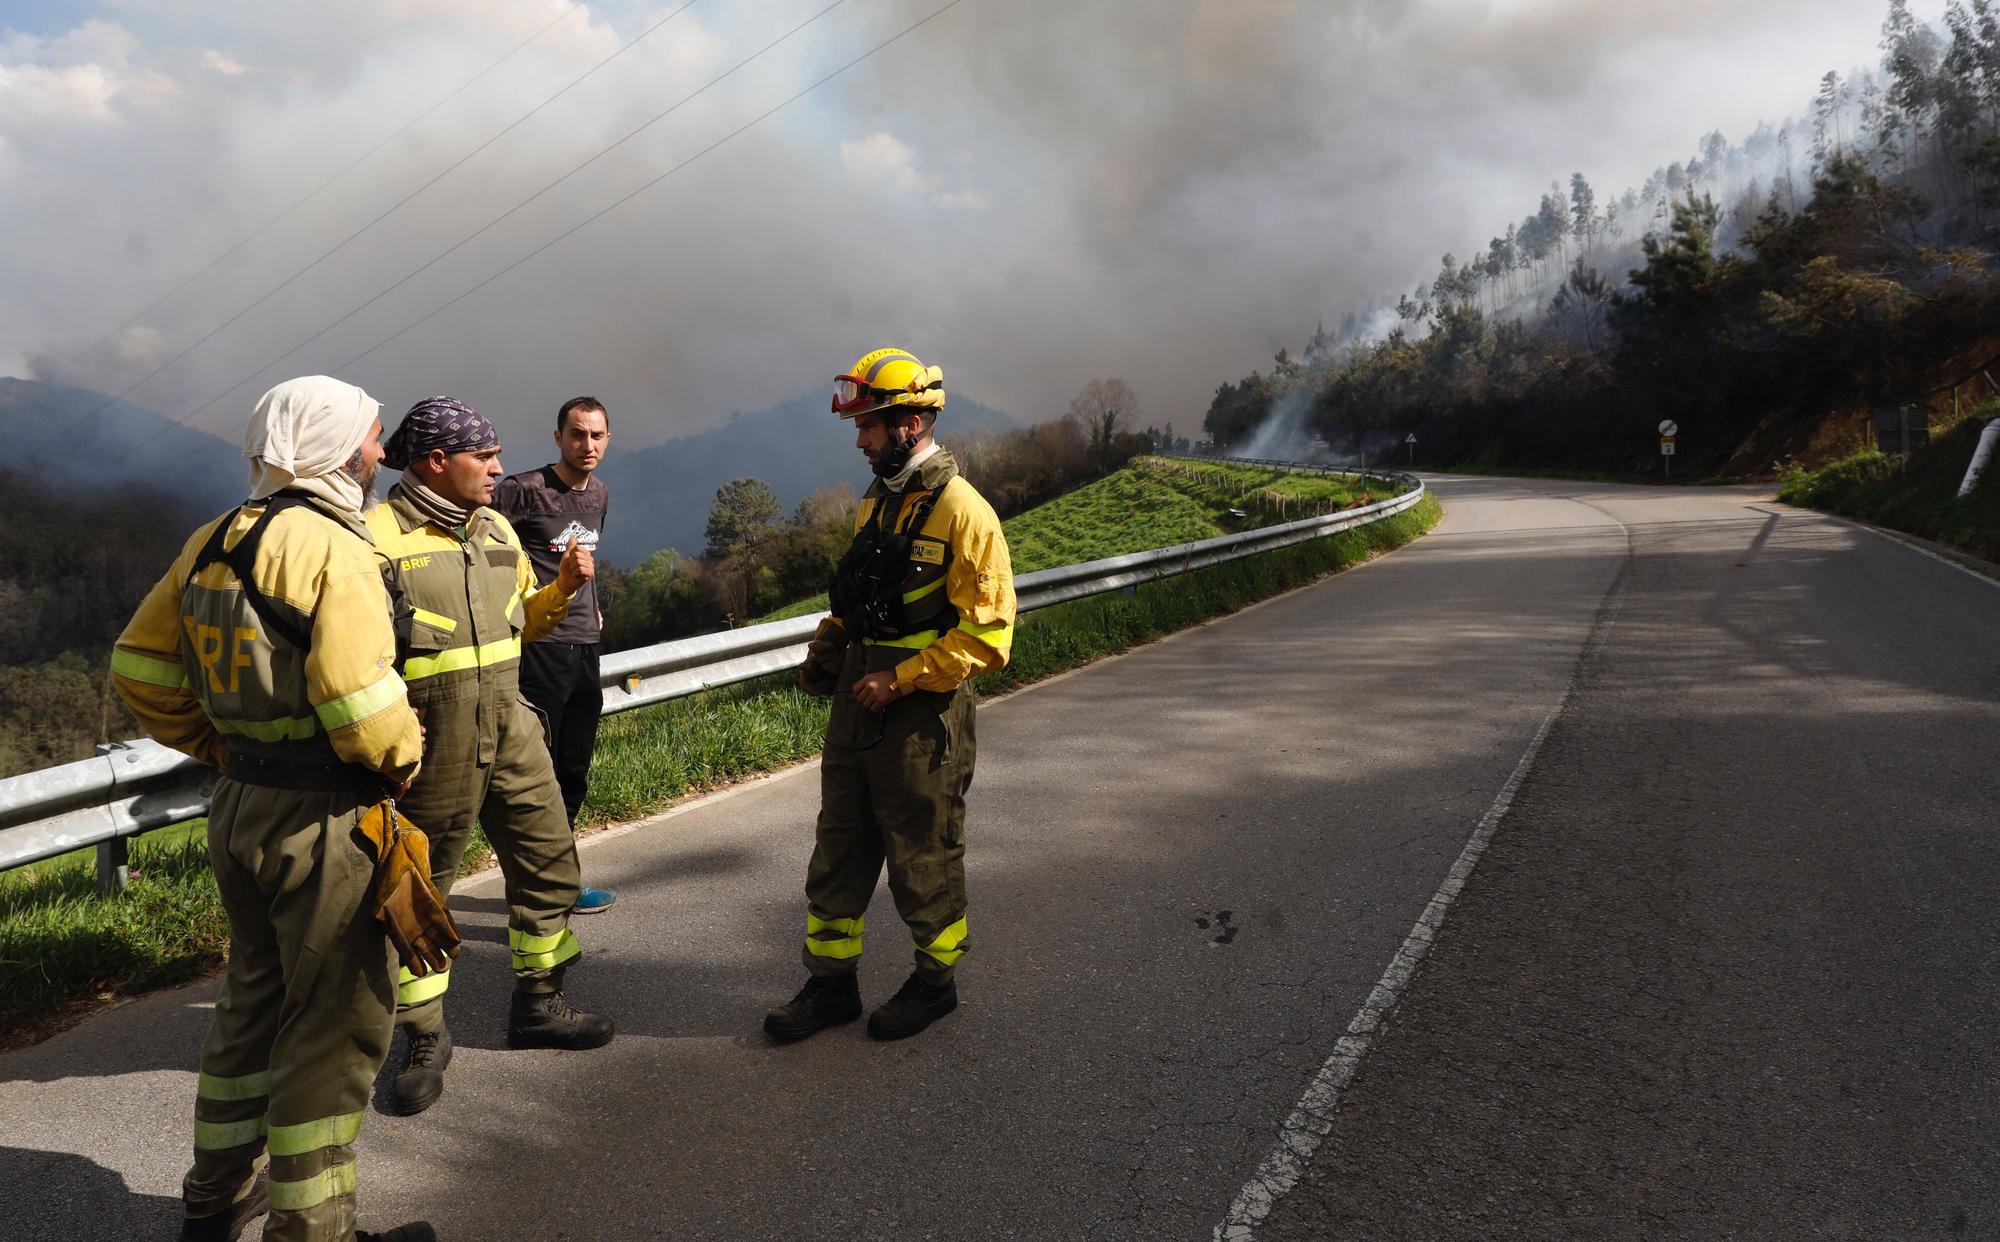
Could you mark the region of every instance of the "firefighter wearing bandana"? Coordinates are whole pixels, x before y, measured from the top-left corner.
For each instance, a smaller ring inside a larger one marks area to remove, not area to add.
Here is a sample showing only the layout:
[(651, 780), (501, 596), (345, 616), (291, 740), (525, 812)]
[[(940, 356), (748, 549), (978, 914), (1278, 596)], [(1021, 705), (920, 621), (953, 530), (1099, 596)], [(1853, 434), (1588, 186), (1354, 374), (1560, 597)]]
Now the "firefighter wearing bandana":
[(794, 1041), (861, 1015), (857, 972), (867, 906), (885, 866), (894, 903), (913, 940), (914, 970), (896, 993), (869, 1016), (867, 1033), (882, 1040), (912, 1037), (957, 1007), (955, 970), (969, 947), (964, 868), (964, 802), (975, 760), (973, 677), (1007, 663), (1016, 606), (1008, 550), (997, 516), (932, 437), (945, 400), (942, 371), (897, 348), (870, 351), (836, 381), (832, 412), (855, 423), (856, 443), (876, 476), (858, 508), (855, 535), (831, 582), (831, 615), (820, 625), (798, 677), (801, 689), (833, 699), (821, 766), (822, 799), (807, 877), (803, 959), (809, 978), (793, 1000), (768, 1012), (763, 1027), (775, 1040)]
[[(595, 573), (590, 553), (572, 541), (554, 582), (540, 587), (510, 523), (488, 506), (501, 471), (499, 433), (477, 410), (447, 396), (417, 402), (387, 443), (385, 462), (404, 473), (368, 519), (382, 575), (397, 609), (398, 669), (427, 732), (424, 768), (399, 805), (430, 837), (434, 882), (448, 895), (476, 821), (485, 830), (504, 876), (515, 983), (507, 1034), (509, 1046), (588, 1050), (613, 1038), (611, 1020), (571, 1008), (561, 992), (566, 966), (582, 952), (567, 923), (581, 885), (577, 852), (539, 718), (518, 691), (521, 644), (546, 634), (566, 614), (571, 599)], [(418, 978), (405, 971), (399, 976), (397, 1022), (407, 1036), (407, 1052), (391, 1086), (391, 1105), (400, 1114), (420, 1113), (439, 1098), (453, 1047), (442, 1009), (452, 970)]]

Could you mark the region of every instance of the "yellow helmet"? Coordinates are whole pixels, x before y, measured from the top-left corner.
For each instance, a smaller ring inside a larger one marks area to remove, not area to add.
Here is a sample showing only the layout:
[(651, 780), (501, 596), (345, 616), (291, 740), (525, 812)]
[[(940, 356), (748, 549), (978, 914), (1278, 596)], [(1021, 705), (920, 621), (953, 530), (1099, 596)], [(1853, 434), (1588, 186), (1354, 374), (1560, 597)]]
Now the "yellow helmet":
[(941, 411), (946, 401), (941, 368), (924, 364), (909, 352), (894, 348), (881, 348), (863, 355), (847, 373), (837, 376), (831, 410), (844, 419), (892, 406), (913, 406)]

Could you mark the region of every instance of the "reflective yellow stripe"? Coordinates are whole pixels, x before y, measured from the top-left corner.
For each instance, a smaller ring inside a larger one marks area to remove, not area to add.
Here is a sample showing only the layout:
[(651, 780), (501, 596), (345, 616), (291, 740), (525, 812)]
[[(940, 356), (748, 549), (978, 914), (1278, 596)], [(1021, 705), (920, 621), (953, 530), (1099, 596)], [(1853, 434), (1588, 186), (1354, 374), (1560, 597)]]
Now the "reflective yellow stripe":
[(224, 1151), (254, 1142), (264, 1135), (266, 1122), (263, 1117), (234, 1122), (220, 1123), (197, 1120), (194, 1126), (194, 1147), (200, 1150)]
[(221, 1077), (203, 1073), (199, 1074), (197, 1094), (201, 1098), (217, 1101), (240, 1101), (260, 1098), (268, 1094), (269, 1075), (266, 1071), (238, 1077)]
[(918, 949), (948, 967), (956, 964), (964, 954), (963, 943), (967, 936), (967, 920), (962, 917), (947, 928), (929, 945), (917, 945)]
[(495, 665), (520, 657), (521, 644), (517, 636), (476, 647), (461, 647), (442, 652), (434, 656), (413, 656), (404, 663), (403, 677), (407, 683), (453, 671)]
[(942, 588), (946, 580), (941, 576), (931, 583), (912, 592), (907, 592), (902, 595), (902, 602), (906, 604), (914, 602), (929, 595)]
[(186, 688), (190, 685), (183, 666), (178, 662), (159, 659), (134, 653), (121, 648), (114, 648), (111, 660), (111, 669), (115, 674), (137, 682), (174, 689)]
[(356, 1185), (356, 1165), (351, 1161), (330, 1167), (311, 1177), (300, 1181), (282, 1181), (273, 1179), (268, 1182), (268, 1194), (271, 1208), (281, 1211), (303, 1211), (334, 1197), (354, 1193)]
[(983, 625), (962, 619), (955, 628), (971, 635), (996, 648), (1010, 647), (1013, 627), (1009, 622), (999, 622)]
[(211, 722), (218, 732), (247, 737), (266, 742), (307, 740), (319, 735), (319, 726), (315, 717), (307, 716), (271, 721), (248, 721), (212, 717)]
[(371, 686), (317, 706), (315, 710), (318, 719), (329, 731), (349, 726), (374, 715), (402, 701), (406, 694), (404, 682), (392, 671), (388, 671)]
[(448, 969), (420, 978), (415, 976), (406, 968), (400, 968), (397, 1004), (407, 1008), (444, 994), (449, 986), (450, 974)]
[(839, 959), (846, 959), (859, 956), (862, 951), (862, 940), (858, 937), (846, 939), (832, 940), (807, 938), (805, 942), (806, 949), (812, 956)]
[(420, 608), (412, 608), (414, 619), (425, 624), (449, 633), (456, 630), (458, 624), (457, 619)]
[[(865, 915), (851, 918), (823, 919), (807, 912), (805, 949), (814, 956), (837, 959), (847, 959), (859, 956), (862, 951), (862, 936)], [(839, 933), (829, 937), (822, 933)]]
[(269, 1127), (269, 1152), (273, 1157), (300, 1156), (328, 1147), (352, 1144), (361, 1129), (363, 1113), (357, 1112), (291, 1125)]
[(885, 638), (864, 640), (865, 645), (884, 647), (906, 648), (920, 650), (932, 644), (942, 633), (937, 630), (925, 630), (900, 638)]
[(575, 958), (581, 954), (580, 942), (567, 927), (555, 935), (541, 936), (528, 935), (509, 928), (509, 939), (514, 969), (518, 971), (551, 969)]

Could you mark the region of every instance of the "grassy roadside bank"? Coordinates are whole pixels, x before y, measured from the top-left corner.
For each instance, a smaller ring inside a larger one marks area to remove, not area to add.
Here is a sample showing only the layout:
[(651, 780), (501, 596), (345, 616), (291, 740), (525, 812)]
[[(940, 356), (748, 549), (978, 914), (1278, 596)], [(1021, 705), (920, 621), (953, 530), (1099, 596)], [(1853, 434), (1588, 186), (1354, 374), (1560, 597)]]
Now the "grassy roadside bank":
[(1956, 494), (1984, 426), (2000, 413), (2000, 403), (1990, 402), (1906, 461), (1871, 450), (1811, 471), (1796, 467), (1781, 475), (1778, 499), (1787, 503), (1862, 520), (1943, 543), (1987, 560), (2000, 561), (2000, 468), (1989, 469), (1970, 495), (1960, 499)]
[[(132, 887), (118, 900), (98, 901), (87, 855), (0, 876), (0, 1048), (50, 1035), (105, 1001), (196, 978), (222, 963), (228, 932), (200, 836), (182, 828), (134, 842)], [(817, 754), (826, 719), (826, 703), (793, 690), (787, 678), (773, 678), (605, 719), (583, 818), (592, 825), (634, 819), (657, 811), (690, 794), (707, 791)], [(1310, 582), (1407, 543), (1433, 528), (1443, 512), (1433, 495), (1413, 509), (1375, 525), (1140, 587), (1135, 593), (1073, 601), (1023, 617), (1010, 667), (976, 684), (986, 694), (998, 693), (1112, 655)]]

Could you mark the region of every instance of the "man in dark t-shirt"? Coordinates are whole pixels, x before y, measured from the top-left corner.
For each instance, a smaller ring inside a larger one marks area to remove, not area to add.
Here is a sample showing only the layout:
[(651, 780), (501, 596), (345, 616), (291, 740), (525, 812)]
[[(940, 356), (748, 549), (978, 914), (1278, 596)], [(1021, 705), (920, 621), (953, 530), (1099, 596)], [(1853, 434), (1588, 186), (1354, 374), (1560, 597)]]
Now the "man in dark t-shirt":
[[(574, 398), (561, 407), (554, 434), (560, 458), (548, 466), (508, 477), (496, 488), (494, 506), (512, 524), (536, 569), (537, 580), (552, 581), (565, 549), (572, 540), (596, 554), (608, 515), (608, 488), (594, 475), (609, 444), (608, 416), (601, 402), (588, 396)], [(594, 579), (573, 599), (566, 617), (548, 636), (525, 646), (520, 667), (521, 691), (547, 720), (549, 746), (571, 827), (584, 799), (603, 699), (599, 679), (599, 646), (603, 614)], [(610, 890), (584, 885), (574, 912), (593, 913), (608, 908), (616, 898)]]

